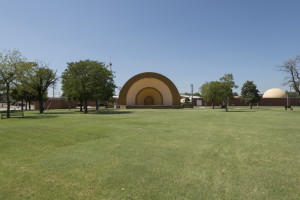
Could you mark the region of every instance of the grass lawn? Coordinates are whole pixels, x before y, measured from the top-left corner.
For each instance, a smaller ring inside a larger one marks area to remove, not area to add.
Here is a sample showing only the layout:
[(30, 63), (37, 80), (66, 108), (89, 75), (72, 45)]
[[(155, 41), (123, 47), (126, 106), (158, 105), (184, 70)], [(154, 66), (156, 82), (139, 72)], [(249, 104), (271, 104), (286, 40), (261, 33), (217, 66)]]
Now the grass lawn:
[(82, 114), (77, 111), (59, 110), (49, 110), (42, 117), (35, 111), (29, 111), (25, 113), (25, 118), (0, 119), (0, 199), (172, 199), (300, 199), (300, 107), (286, 111), (282, 107), (278, 108), (265, 107), (251, 111), (246, 108), (232, 109), (227, 114), (224, 110), (216, 109), (143, 110), (104, 110), (87, 114)]

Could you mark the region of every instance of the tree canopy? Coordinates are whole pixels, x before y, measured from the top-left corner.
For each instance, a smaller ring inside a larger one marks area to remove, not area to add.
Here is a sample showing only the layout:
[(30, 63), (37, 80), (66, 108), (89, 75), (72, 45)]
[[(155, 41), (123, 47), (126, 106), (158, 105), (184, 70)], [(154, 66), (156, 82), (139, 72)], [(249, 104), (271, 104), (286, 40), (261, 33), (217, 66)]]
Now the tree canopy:
[(104, 100), (109, 100), (109, 98), (113, 96), (114, 91), (116, 87), (114, 83), (113, 78), (114, 78), (113, 73), (106, 68), (104, 63), (96, 61), (88, 60), (81, 61), (77, 62), (71, 62), (67, 63), (68, 65), (67, 69), (63, 72), (62, 77), (62, 89), (66, 97), (74, 100), (78, 100), (82, 103), (84, 100), (84, 112), (87, 113), (87, 100), (92, 100), (90, 99), (97, 100), (99, 99)]
[(22, 54), (17, 50), (7, 50), (9, 51), (0, 52), (0, 87), (4, 93), (6, 97), (7, 105), (7, 118), (11, 117), (10, 116), (10, 97), (12, 89), (17, 79), (17, 76), (21, 68), (21, 64), (23, 60)]
[(212, 107), (214, 110), (214, 103), (219, 100), (220, 100), (220, 96), (219, 92), (220, 86), (220, 82), (216, 81), (210, 81), (212, 82), (207, 82), (201, 86), (200, 91), (201, 89), (201, 95), (203, 99), (207, 102), (212, 102)]
[(22, 70), (19, 70), (17, 77), (17, 81), (12, 91), (12, 98), (19, 101), (22, 101), (22, 111), (23, 109), (23, 101), (29, 102), (29, 111), (31, 102), (38, 99), (38, 96), (35, 90), (28, 85), (29, 80), (31, 75), (35, 72), (33, 72), (33, 67), (37, 66), (37, 63), (33, 62), (24, 62), (26, 61), (22, 62)]
[(236, 88), (239, 86), (236, 86), (232, 74), (225, 74), (224, 76), (220, 78), (220, 81), (216, 81), (206, 82), (206, 83), (202, 85), (200, 89), (202, 98), (207, 102), (212, 102), (212, 108), (214, 108), (214, 103), (217, 101), (222, 101), (225, 106), (227, 112), (228, 110), (229, 99), (233, 98), (233, 93), (232, 88)]
[(43, 113), (44, 109), (44, 101), (47, 97), (48, 91), (49, 86), (55, 83), (58, 79), (57, 75), (56, 77), (56, 72), (48, 67), (48, 65), (41, 63), (32, 63), (28, 68), (26, 71), (25, 75), (23, 77), (21, 82), (27, 93), (30, 94), (32, 91), (31, 95), (36, 96), (36, 98), (39, 102), (39, 107), (40, 113)]
[(224, 83), (228, 84), (231, 89), (235, 88), (239, 88), (238, 87), (235, 83), (234, 81), (233, 74), (229, 73), (231, 74), (224, 74), (224, 76), (220, 78), (220, 81)]
[(243, 85), (241, 89), (241, 95), (240, 97), (241, 101), (246, 102), (244, 103), (249, 103), (249, 108), (252, 109), (252, 104), (260, 101), (261, 98), (259, 94), (259, 91), (253, 81), (246, 81)]

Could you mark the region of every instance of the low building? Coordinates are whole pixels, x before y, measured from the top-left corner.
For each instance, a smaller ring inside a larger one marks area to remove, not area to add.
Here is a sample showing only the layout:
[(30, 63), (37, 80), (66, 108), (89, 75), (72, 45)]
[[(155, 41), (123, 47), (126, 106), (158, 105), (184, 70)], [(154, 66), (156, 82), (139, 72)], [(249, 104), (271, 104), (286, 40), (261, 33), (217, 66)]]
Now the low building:
[(185, 103), (185, 99), (188, 98), (189, 98), (191, 103), (192, 103), (193, 106), (199, 106), (197, 107), (202, 106), (203, 106), (202, 101), (203, 103), (203, 99), (199, 96), (193, 96), (185, 95), (181, 95), (181, 104), (184, 104)]

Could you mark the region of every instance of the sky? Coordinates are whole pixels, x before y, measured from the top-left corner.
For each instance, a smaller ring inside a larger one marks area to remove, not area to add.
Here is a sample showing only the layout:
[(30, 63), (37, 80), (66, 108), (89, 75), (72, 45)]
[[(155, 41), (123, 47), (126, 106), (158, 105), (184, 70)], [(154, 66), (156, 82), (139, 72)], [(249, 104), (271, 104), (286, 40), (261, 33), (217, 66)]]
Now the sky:
[[(155, 72), (165, 75), (176, 85), (180, 93), (191, 91), (190, 85), (194, 84), (194, 92), (198, 92), (198, 88), (206, 82), (217, 80), (227, 73), (232, 73), (235, 81), (239, 88), (234, 91), (239, 93), (242, 86), (247, 80), (254, 81), (261, 93), (271, 88), (280, 88), (287, 91), (288, 87), (282, 85), (285, 74), (277, 70), (276, 66), (283, 64), (285, 60), (300, 55), (300, 0), (294, 0), (150, 0), (16, 0), (0, 0), (0, 51), (11, 49), (18, 49), (28, 61), (41, 61), (48, 64), (51, 69), (57, 70), (58, 77), (67, 67), (67, 62), (74, 62), (87, 59), (96, 60), (107, 63), (112, 62), (112, 69), (115, 73), (115, 82), (117, 86), (123, 86), (132, 76), (144, 72)], [(58, 84), (55, 95), (61, 94), (60, 84)]]

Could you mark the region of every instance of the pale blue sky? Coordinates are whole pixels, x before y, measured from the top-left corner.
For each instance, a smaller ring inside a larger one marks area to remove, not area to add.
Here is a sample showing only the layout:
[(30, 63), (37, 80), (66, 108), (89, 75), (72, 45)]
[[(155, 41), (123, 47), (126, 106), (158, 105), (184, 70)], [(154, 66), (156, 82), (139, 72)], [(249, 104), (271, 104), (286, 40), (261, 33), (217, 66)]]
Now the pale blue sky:
[(226, 73), (233, 73), (236, 83), (240, 87), (235, 91), (240, 92), (241, 85), (247, 80), (252, 80), (256, 83), (261, 93), (270, 88), (276, 87), (286, 89), (281, 83), (284, 76), (281, 72), (276, 71), (275, 67), (287, 59), (300, 54), (300, 0), (293, 0), (246, 0), (218, 0), (195, 1), (189, 0), (93, 0), (47, 0), (0, 0), (0, 50), (17, 48), (29, 60), (41, 60), (50, 64), (51, 68), (58, 70), (58, 76), (66, 69), (66, 63), (83, 59), (90, 59), (109, 62), (111, 56), (116, 77), (115, 81), (118, 86), (122, 86), (129, 78), (138, 73), (150, 71), (163, 74), (172, 80), (180, 92), (190, 91), (190, 84), (193, 83), (196, 91), (204, 82), (218, 79)]

